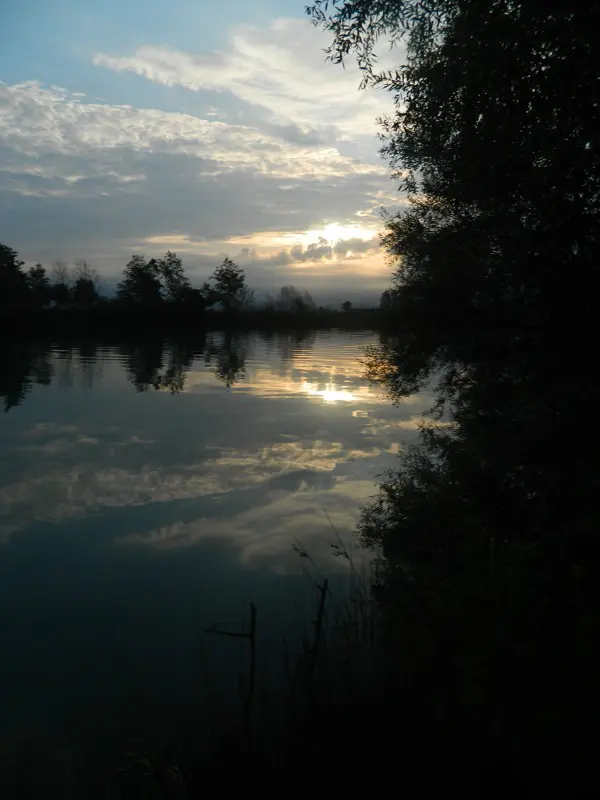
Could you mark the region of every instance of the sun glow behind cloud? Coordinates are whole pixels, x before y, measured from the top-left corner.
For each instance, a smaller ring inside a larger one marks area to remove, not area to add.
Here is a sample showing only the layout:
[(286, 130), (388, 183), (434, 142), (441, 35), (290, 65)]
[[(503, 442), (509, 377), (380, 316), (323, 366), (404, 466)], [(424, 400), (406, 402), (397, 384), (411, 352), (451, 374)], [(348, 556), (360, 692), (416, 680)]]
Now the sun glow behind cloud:
[[(109, 282), (118, 276), (131, 253), (155, 254), (171, 248), (184, 256), (186, 269), (195, 284), (205, 280), (225, 254), (238, 261), (259, 293), (298, 281), (320, 301), (321, 292), (368, 294), (370, 303), (389, 282), (379, 245), (380, 210), (403, 203), (388, 182), (388, 168), (377, 158), (376, 119), (392, 104), (386, 93), (357, 91), (361, 76), (355, 65), (343, 70), (325, 62), (323, 48), (328, 40), (303, 15), (296, 19), (275, 19), (269, 25), (231, 20), (223, 36), (227, 45), (218, 50), (201, 42), (185, 45), (176, 38), (159, 46), (141, 41), (134, 50), (99, 42), (89, 56), (88, 75), (77, 73), (77, 83), (68, 89), (46, 80), (46, 74), (24, 74), (21, 80), (0, 84), (0, 174), (5, 178), (0, 194), (0, 209), (13, 245), (27, 262), (89, 258)], [(98, 98), (97, 81), (106, 85), (107, 93)], [(30, 219), (37, 220), (33, 236)]]

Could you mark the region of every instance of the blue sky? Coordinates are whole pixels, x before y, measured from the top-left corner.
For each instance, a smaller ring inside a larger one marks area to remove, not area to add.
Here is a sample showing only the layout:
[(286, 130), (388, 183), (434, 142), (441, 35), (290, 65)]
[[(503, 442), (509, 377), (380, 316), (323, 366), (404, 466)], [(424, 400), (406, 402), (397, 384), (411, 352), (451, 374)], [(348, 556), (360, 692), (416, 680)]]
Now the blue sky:
[(394, 208), (402, 202), (378, 153), (376, 117), (391, 110), (390, 98), (381, 92), (358, 92), (360, 74), (351, 63), (346, 70), (324, 62), (328, 35), (314, 28), (305, 14), (303, 0), (221, 0), (174, 0), (168, 3), (104, 0), (5, 0), (2, 10), (3, 46), (0, 52), (0, 240), (17, 249), (27, 261), (88, 259), (111, 285), (132, 253), (158, 254), (170, 248), (182, 256), (193, 282), (204, 280), (226, 253), (243, 265), (258, 292), (291, 283), (320, 297), (342, 292), (375, 296), (388, 284), (389, 272), (378, 246), (381, 207)]

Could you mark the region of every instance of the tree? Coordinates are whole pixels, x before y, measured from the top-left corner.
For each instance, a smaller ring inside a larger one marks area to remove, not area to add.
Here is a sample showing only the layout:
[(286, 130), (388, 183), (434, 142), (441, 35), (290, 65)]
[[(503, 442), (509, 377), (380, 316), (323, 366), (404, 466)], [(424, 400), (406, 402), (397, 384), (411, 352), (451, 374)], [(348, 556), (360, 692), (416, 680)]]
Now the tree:
[(133, 255), (123, 271), (123, 279), (117, 286), (117, 296), (122, 302), (137, 305), (143, 305), (150, 306), (160, 304), (162, 300), (160, 275), (161, 276), (160, 264), (154, 259), (147, 260), (143, 255)]
[(90, 267), (86, 260), (80, 259), (76, 261), (74, 273), (74, 284), (72, 290), (72, 298), (75, 304), (80, 306), (89, 307), (98, 301), (99, 297), (98, 287), (99, 283), (99, 276), (97, 272), (94, 268)]
[(394, 294), (391, 288), (383, 291), (380, 298), (380, 310), (388, 315), (393, 309)]
[[(315, 20), (334, 34), (329, 56), (338, 62), (353, 50), (364, 68), (365, 82), (386, 88), (396, 95), (396, 113), (383, 122), (384, 151), (410, 200), (409, 211), (388, 218), (384, 243), (397, 267), (393, 289), (396, 303), (395, 326), (407, 392), (439, 366), (439, 359), (472, 365), (500, 341), (509, 349), (520, 335), (556, 340), (565, 349), (564, 329), (569, 328), (571, 342), (588, 337), (594, 326), (596, 293), (591, 291), (600, 232), (600, 150), (594, 144), (600, 119), (598, 76), (600, 57), (588, 34), (600, 20), (600, 9), (594, 4), (550, 14), (541, 0), (526, 3), (474, 3), (467, 0), (437, 0), (429, 5), (413, 0), (349, 0), (330, 3), (319, 0), (309, 9)], [(403, 66), (388, 72), (377, 72), (374, 46), (382, 36), (407, 48)], [(564, 269), (576, 268), (579, 280), (564, 282)], [(574, 81), (568, 79), (569, 64), (579, 64)], [(573, 306), (579, 309), (575, 327), (568, 322)]]
[(342, 309), (345, 313), (349, 313), (351, 311), (352, 307), (352, 303), (349, 301), (345, 301), (342, 305)]
[(71, 291), (72, 277), (67, 263), (61, 260), (55, 260), (52, 265), (51, 274), (51, 283), (50, 292), (51, 300), (59, 307), (67, 306), (71, 301)]
[(42, 264), (38, 263), (27, 271), (26, 279), (32, 305), (36, 308), (43, 308), (51, 301), (51, 289), (50, 282), (45, 269)]
[(211, 303), (221, 303), (224, 311), (240, 310), (250, 305), (254, 298), (254, 292), (247, 286), (244, 270), (227, 257), (226, 257), (220, 266), (216, 268), (211, 278), (215, 285), (209, 289)]
[[(477, 434), (480, 449), (488, 445), (487, 464), (499, 464), (492, 456), (491, 420), (500, 413), (493, 393), (512, 405), (502, 413), (505, 442), (514, 442), (512, 469), (525, 469), (530, 476), (529, 492), (542, 491), (533, 480), (545, 471), (543, 441), (525, 455), (518, 445), (536, 425), (536, 414), (553, 421), (555, 435), (561, 439), (574, 412), (560, 385), (563, 380), (550, 364), (566, 363), (584, 395), (592, 391), (590, 372), (580, 346), (595, 336), (598, 305), (595, 283), (600, 252), (600, 149), (596, 144), (600, 118), (600, 52), (589, 38), (600, 22), (600, 5), (588, 4), (550, 14), (542, 1), (475, 3), (468, 0), (438, 0), (427, 5), (416, 0), (340, 0), (332, 4), (319, 0), (309, 9), (315, 20), (334, 34), (329, 56), (338, 62), (354, 51), (363, 67), (366, 83), (389, 89), (396, 97), (396, 112), (383, 122), (383, 152), (408, 196), (409, 210), (387, 217), (384, 244), (396, 269), (389, 296), (395, 345), (380, 349), (374, 365), (396, 399), (413, 392), (436, 374), (438, 409), (446, 408), (472, 427), (475, 407), (483, 421)], [(396, 70), (377, 73), (374, 46), (382, 36), (407, 48), (403, 64)], [(577, 492), (573, 476), (554, 473), (565, 500)], [(530, 396), (530, 417), (525, 419), (522, 395)], [(529, 459), (527, 466), (516, 463), (516, 452)], [(573, 63), (579, 66), (571, 81)]]
[(308, 291), (300, 291), (291, 285), (282, 286), (277, 297), (274, 302), (274, 306), (277, 311), (289, 313), (292, 312), (301, 312), (313, 310), (317, 307)]
[[(573, 397), (594, 397), (599, 372), (589, 346), (594, 341), (598, 315), (596, 283), (600, 253), (600, 53), (595, 36), (600, 24), (599, 4), (558, 4), (551, 12), (542, 0), (482, 3), (471, 0), (317, 0), (309, 12), (334, 35), (330, 56), (338, 62), (354, 51), (368, 83), (389, 89), (396, 98), (394, 114), (383, 122), (383, 150), (409, 200), (408, 210), (387, 217), (384, 243), (395, 269), (393, 284), (381, 303), (389, 312), (389, 334), (370, 354), (370, 376), (383, 383), (397, 401), (434, 379), (436, 410), (447, 413), (449, 425), (427, 425), (396, 471), (383, 480), (378, 497), (362, 512), (361, 531), (365, 543), (382, 545), (386, 560), (382, 592), (394, 613), (388, 629), (402, 630), (404, 653), (424, 652), (423, 666), (439, 658), (438, 643), (447, 642), (445, 693), (459, 664), (468, 679), (456, 696), (456, 719), (476, 705), (479, 720), (495, 707), (507, 714), (492, 735), (501, 750), (519, 728), (523, 750), (532, 746), (539, 730), (586, 729), (582, 708), (597, 686), (590, 679), (574, 700), (558, 692), (555, 700), (562, 708), (553, 725), (544, 725), (549, 686), (565, 685), (584, 672), (591, 640), (578, 621), (585, 617), (598, 626), (597, 471), (595, 449), (572, 435), (582, 414)], [(400, 68), (378, 73), (374, 47), (382, 37), (406, 47)], [(562, 755), (591, 764), (593, 757), (562, 737)], [(514, 710), (526, 702), (533, 724), (526, 734)], [(550, 666), (545, 654), (568, 652)], [(473, 705), (469, 685), (478, 685), (478, 699)], [(520, 689), (506, 675), (523, 677)]]
[(24, 262), (20, 260), (16, 251), (6, 245), (0, 243), (0, 306), (4, 307), (19, 306), (24, 300), (26, 295), (27, 289), (26, 277), (22, 270)]
[(191, 285), (185, 274), (182, 261), (175, 253), (168, 250), (164, 257), (158, 260), (159, 269), (163, 284), (163, 290), (165, 299), (174, 302), (184, 300), (191, 290)]

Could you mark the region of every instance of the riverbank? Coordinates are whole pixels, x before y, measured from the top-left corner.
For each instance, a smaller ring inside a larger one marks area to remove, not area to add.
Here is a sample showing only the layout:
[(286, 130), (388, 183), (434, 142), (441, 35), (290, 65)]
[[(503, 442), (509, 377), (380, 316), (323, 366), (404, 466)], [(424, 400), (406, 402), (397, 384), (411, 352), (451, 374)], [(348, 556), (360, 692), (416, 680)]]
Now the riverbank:
[(91, 308), (48, 309), (41, 311), (21, 310), (4, 314), (0, 319), (0, 335), (21, 336), (55, 334), (59, 335), (104, 332), (125, 334), (135, 332), (188, 333), (205, 330), (322, 330), (329, 329), (352, 330), (378, 330), (383, 324), (383, 317), (377, 309), (360, 309), (345, 311), (328, 310), (294, 313), (270, 311), (245, 311), (230, 313), (212, 310), (197, 310), (175, 305), (152, 308), (124, 308), (115, 304), (107, 303)]

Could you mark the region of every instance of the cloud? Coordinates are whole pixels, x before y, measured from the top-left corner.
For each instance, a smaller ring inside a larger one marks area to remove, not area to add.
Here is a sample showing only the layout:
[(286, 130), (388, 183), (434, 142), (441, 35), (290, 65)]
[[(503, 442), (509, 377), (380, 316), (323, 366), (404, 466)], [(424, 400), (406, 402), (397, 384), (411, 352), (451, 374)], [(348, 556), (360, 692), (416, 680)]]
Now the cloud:
[[(389, 279), (375, 241), (381, 207), (397, 203), (384, 165), (376, 158), (375, 118), (386, 109), (386, 95), (357, 91), (360, 75), (353, 66), (346, 70), (324, 63), (325, 38), (305, 20), (277, 20), (263, 30), (244, 25), (233, 30), (228, 50), (220, 53), (182, 53), (166, 47), (143, 46), (130, 55), (96, 54), (96, 66), (119, 73), (132, 71), (164, 86), (185, 86), (195, 92), (192, 114), (172, 103), (169, 110), (93, 101), (91, 92), (71, 91), (33, 81), (11, 85), (0, 83), (0, 215), (11, 234), (10, 243), (30, 262), (87, 257), (111, 285), (132, 253), (181, 248), (192, 282), (205, 281), (224, 254), (240, 258), (256, 286), (272, 289), (291, 280), (299, 268), (314, 281), (314, 290), (328, 285), (359, 290), (365, 285), (357, 269), (360, 262), (371, 290), (382, 291)], [(306, 232), (322, 228), (327, 221), (370, 230), (372, 242), (349, 235), (307, 241)], [(282, 233), (285, 242), (273, 242)]]
[[(181, 86), (194, 91), (208, 90), (232, 93), (238, 98), (269, 113), (271, 121), (291, 120), (297, 129), (307, 131), (334, 131), (338, 137), (356, 137), (373, 136), (376, 128), (376, 118), (393, 107), (384, 94), (373, 92), (358, 92), (362, 76), (357, 66), (350, 61), (346, 69), (325, 62), (324, 49), (329, 42), (328, 34), (317, 29), (306, 19), (276, 19), (265, 30), (248, 25), (239, 26), (231, 35), (227, 52), (204, 54), (185, 53), (168, 47), (151, 45), (140, 47), (132, 55), (118, 56), (98, 52), (93, 63), (118, 71), (129, 71), (166, 86)], [(393, 59), (384, 53), (383, 65), (392, 65), (400, 57), (396, 52)]]
[[(2, 104), (0, 123), (4, 145), (25, 158), (36, 158), (44, 154), (78, 156), (87, 153), (102, 154), (127, 148), (135, 152), (191, 156), (202, 162), (197, 172), (198, 177), (220, 175), (224, 172), (249, 170), (260, 173), (267, 172), (271, 177), (288, 179), (310, 176), (320, 179), (353, 174), (377, 174), (377, 168), (354, 161), (328, 146), (293, 145), (250, 127), (203, 119), (189, 114), (85, 102), (63, 90), (44, 87), (35, 81), (11, 86), (0, 86), (0, 100)], [(9, 163), (8, 171), (57, 178), (58, 171), (36, 163), (17, 170)], [(71, 186), (94, 173), (93, 165), (88, 174), (75, 170), (63, 179)], [(115, 170), (114, 175), (120, 181), (136, 180), (136, 175)]]
[[(255, 129), (157, 110), (84, 103), (62, 91), (28, 83), (14, 86), (0, 86), (0, 136), (0, 169), (4, 176), (0, 197), (0, 211), (14, 238), (11, 242), (28, 260), (90, 257), (104, 273), (120, 271), (128, 254), (143, 246), (148, 238), (169, 236), (222, 243), (227, 252), (232, 237), (250, 236), (257, 231), (306, 231), (335, 211), (339, 219), (353, 219), (357, 209), (378, 208), (384, 179), (381, 168), (359, 163), (331, 147), (296, 145), (281, 141)], [(307, 260), (301, 252), (290, 260)], [(213, 247), (212, 272), (218, 252)]]

